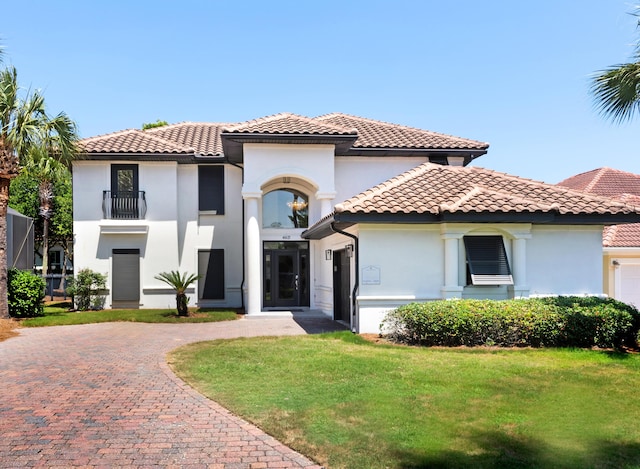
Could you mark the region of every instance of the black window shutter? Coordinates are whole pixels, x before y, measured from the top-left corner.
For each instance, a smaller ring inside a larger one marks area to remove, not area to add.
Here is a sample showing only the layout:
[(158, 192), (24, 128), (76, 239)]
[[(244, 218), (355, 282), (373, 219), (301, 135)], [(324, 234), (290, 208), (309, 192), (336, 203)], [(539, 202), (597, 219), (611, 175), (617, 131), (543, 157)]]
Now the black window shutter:
[(200, 299), (225, 299), (224, 258), (224, 249), (212, 249), (214, 250), (198, 251), (198, 272), (201, 277), (198, 281), (198, 291)]
[(199, 211), (211, 211), (217, 214), (224, 214), (225, 202), (224, 197), (225, 193), (224, 166), (220, 165), (206, 165), (198, 167), (199, 201)]
[(471, 283), (475, 285), (490, 285), (513, 284), (513, 280), (502, 236), (464, 236), (467, 265), (472, 282)]

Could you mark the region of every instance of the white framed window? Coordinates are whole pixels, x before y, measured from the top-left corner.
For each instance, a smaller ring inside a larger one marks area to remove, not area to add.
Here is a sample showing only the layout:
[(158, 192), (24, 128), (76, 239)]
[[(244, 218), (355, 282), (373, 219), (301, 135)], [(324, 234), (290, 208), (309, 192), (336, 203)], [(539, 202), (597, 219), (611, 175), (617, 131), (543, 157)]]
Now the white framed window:
[(513, 285), (513, 279), (502, 236), (496, 235), (491, 236), (463, 236), (466, 255), (467, 277), (467, 285)]
[(279, 189), (268, 192), (262, 197), (263, 211), (262, 215), (264, 228), (277, 228), (281, 229), (302, 228), (308, 228), (308, 197), (301, 192), (293, 189)]

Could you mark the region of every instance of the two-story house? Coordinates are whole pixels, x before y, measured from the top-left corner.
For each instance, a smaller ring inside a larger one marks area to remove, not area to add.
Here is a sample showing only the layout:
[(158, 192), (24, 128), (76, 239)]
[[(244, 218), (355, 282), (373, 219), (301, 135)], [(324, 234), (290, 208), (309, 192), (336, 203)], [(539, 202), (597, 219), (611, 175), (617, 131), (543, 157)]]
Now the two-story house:
[(466, 165), (487, 152), (488, 143), (342, 114), (332, 114), (310, 118), (287, 113), (235, 124), (183, 123), (146, 130), (126, 130), (83, 140), (86, 157), (73, 163), (75, 259), (76, 272), (86, 267), (108, 275), (109, 307), (173, 307), (174, 293), (154, 276), (173, 269), (202, 275), (189, 294), (193, 306), (243, 307), (248, 315), (269, 311), (320, 312), (347, 323), (358, 332), (377, 332), (384, 312), (402, 303), (447, 298), (506, 298), (561, 294), (601, 294), (601, 237), (603, 225), (640, 221), (640, 207)]

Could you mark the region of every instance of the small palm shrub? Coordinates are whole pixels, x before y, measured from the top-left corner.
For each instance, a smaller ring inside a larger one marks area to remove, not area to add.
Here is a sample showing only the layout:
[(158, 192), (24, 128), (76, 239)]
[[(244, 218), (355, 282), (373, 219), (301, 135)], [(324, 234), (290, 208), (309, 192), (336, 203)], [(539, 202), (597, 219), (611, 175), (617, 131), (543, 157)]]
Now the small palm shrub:
[(170, 286), (175, 290), (176, 296), (176, 302), (177, 312), (179, 316), (188, 316), (188, 298), (186, 294), (187, 288), (194, 282), (200, 278), (200, 276), (195, 274), (190, 274), (186, 272), (182, 274), (178, 271), (173, 271), (169, 272), (163, 272), (154, 277), (155, 278), (162, 281)]
[(68, 295), (72, 296), (77, 309), (81, 311), (94, 310), (98, 310), (104, 308), (106, 283), (106, 276), (90, 269), (81, 269), (74, 278), (70, 279), (70, 283), (66, 291)]
[(26, 271), (13, 268), (8, 270), (8, 298), (9, 314), (13, 317), (20, 318), (35, 317), (43, 314), (43, 300), (45, 296), (45, 282), (41, 277)]
[(496, 301), (490, 300), (449, 300), (407, 304), (389, 312), (381, 324), (381, 331), (392, 340), (405, 343), (424, 345), (462, 346), (492, 345), (510, 347), (516, 346), (595, 347), (608, 348), (637, 347), (638, 332), (640, 328), (640, 313), (633, 307), (609, 298), (585, 297), (551, 297), (545, 298)]

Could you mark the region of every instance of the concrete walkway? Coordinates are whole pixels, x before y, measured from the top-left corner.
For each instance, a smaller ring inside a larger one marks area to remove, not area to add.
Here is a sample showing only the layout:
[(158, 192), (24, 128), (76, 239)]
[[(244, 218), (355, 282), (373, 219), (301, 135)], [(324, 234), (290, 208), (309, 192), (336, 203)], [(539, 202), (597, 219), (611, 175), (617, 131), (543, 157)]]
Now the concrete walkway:
[(165, 361), (167, 352), (189, 342), (244, 336), (293, 335), (341, 329), (340, 325), (326, 319), (296, 319), (288, 317), (260, 317), (220, 323), (190, 324), (162, 324), (116, 323), (20, 329), (20, 335), (0, 343), (0, 467), (99, 467), (139, 468), (143, 467), (234, 468), (318, 468), (312, 462), (193, 390), (173, 375)]

